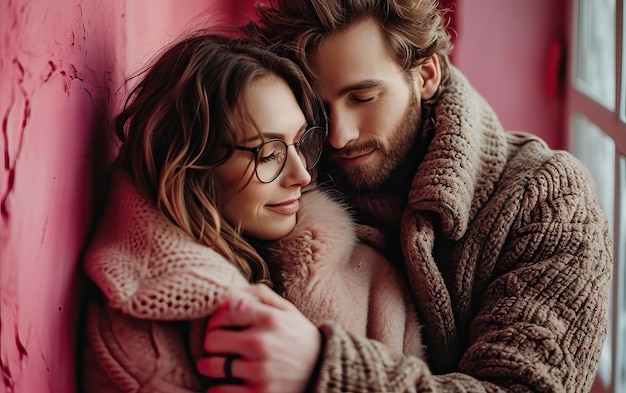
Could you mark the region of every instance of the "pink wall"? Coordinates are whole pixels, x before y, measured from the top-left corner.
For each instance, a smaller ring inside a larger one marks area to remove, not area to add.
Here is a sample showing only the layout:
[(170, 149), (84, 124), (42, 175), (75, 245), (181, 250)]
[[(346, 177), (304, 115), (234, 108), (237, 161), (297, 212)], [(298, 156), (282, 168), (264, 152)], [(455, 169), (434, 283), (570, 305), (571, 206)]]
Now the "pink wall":
[(252, 1), (206, 0), (180, 1), (124, 0), (9, 0), (0, 2), (0, 114), (2, 118), (2, 137), (0, 141), (4, 164), (0, 170), (0, 362), (3, 382), (0, 392), (13, 393), (49, 392), (70, 393), (75, 391), (75, 352), (76, 328), (82, 297), (82, 279), (79, 261), (96, 209), (103, 175), (113, 153), (112, 144), (104, 132), (108, 122), (121, 101), (116, 92), (128, 71), (134, 71), (161, 43), (170, 41), (183, 26), (192, 27), (196, 22), (188, 23), (194, 16), (208, 7), (202, 18), (226, 22), (244, 18), (241, 12), (251, 8)]
[[(119, 107), (122, 98), (117, 92), (125, 76), (139, 67), (160, 47), (181, 32), (206, 23), (233, 23), (245, 20), (255, 0), (161, 0), (7, 0), (0, 3), (0, 114), (2, 118), (2, 137), (0, 141), (4, 164), (0, 171), (0, 358), (3, 380), (1, 392), (11, 393), (50, 392), (71, 393), (75, 391), (74, 368), (76, 328), (82, 297), (82, 280), (79, 262), (101, 195), (102, 179), (114, 150), (105, 130), (109, 120)], [(460, 34), (454, 60), (497, 109), (506, 127), (531, 131), (543, 136), (555, 147), (560, 146), (560, 102), (546, 92), (543, 80), (549, 42), (560, 35), (558, 3), (532, 0), (524, 2), (503, 2), (499, 0), (473, 0), (459, 4), (457, 25)]]
[(0, 113), (2, 117), (2, 146), (4, 162), (1, 172), (0, 192), (1, 224), (0, 246), (1, 356), (4, 392), (72, 392), (74, 388), (74, 341), (77, 312), (80, 299), (77, 263), (91, 221), (92, 201), (97, 180), (109, 151), (102, 130), (111, 109), (114, 87), (119, 81), (116, 62), (118, 47), (123, 44), (123, 36), (110, 35), (110, 31), (121, 31), (123, 3), (116, 1), (82, 3), (78, 0), (24, 1), (3, 1), (0, 7), (1, 49), (0, 64)]
[(506, 129), (528, 131), (545, 139), (552, 148), (564, 148), (563, 97), (555, 91), (557, 87), (554, 81), (557, 66), (554, 61), (555, 45), (562, 43), (565, 38), (566, 0), (536, 0), (514, 1), (490, 0), (459, 0), (457, 5), (456, 28), (458, 35), (453, 61), (468, 77), (473, 84), (494, 107)]

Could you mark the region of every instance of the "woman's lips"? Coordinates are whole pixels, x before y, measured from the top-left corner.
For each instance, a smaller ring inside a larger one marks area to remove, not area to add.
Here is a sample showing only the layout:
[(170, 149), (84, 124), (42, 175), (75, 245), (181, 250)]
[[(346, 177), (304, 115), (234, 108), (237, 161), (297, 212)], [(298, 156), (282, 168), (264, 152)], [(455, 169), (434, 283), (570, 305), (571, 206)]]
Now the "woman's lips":
[(297, 213), (300, 207), (299, 199), (294, 199), (296, 200), (287, 201), (283, 203), (272, 205), (267, 205), (268, 208), (280, 214), (287, 215), (291, 215)]

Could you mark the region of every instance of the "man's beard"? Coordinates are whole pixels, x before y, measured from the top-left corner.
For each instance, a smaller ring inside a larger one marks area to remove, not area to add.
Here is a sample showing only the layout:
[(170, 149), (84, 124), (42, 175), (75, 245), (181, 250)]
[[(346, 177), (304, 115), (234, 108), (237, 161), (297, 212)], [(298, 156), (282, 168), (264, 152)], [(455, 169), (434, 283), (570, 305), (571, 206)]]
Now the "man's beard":
[[(348, 148), (351, 151), (368, 151), (375, 149), (382, 154), (383, 158), (382, 164), (375, 166), (370, 166), (366, 164), (361, 166), (344, 168), (340, 164), (338, 159), (333, 160), (333, 165), (335, 169), (342, 173), (342, 178), (348, 186), (356, 190), (372, 190), (381, 186), (391, 175), (394, 170), (407, 159), (409, 154), (413, 147), (418, 135), (417, 129), (421, 121), (421, 109), (416, 96), (415, 91), (411, 88), (411, 94), (409, 99), (409, 103), (401, 120), (388, 141), (387, 146), (383, 146), (380, 141), (376, 140), (370, 141), (362, 145), (348, 147), (333, 153), (347, 152)], [(330, 153), (336, 157), (337, 155)]]

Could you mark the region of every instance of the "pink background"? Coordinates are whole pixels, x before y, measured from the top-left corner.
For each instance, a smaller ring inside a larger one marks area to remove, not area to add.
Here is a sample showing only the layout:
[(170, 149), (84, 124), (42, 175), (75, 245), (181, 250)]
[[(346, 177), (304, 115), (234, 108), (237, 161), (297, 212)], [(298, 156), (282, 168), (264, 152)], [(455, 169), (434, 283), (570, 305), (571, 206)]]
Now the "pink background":
[[(4, 164), (0, 170), (0, 361), (3, 379), (2, 392), (74, 392), (77, 327), (84, 286), (80, 265), (80, 258), (103, 192), (103, 179), (114, 150), (107, 132), (108, 122), (118, 109), (124, 94), (118, 89), (126, 76), (145, 62), (160, 47), (181, 32), (206, 23), (237, 23), (244, 20), (255, 0), (104, 0), (3, 0), (0, 5), (0, 115), (2, 119), (2, 136), (0, 140)], [(555, 86), (558, 45), (564, 37), (563, 1), (529, 0), (525, 1), (473, 0), (461, 3), (455, 14), (458, 37), (454, 61), (497, 110), (506, 128), (530, 131), (543, 137), (555, 148), (562, 148), (562, 101)]]

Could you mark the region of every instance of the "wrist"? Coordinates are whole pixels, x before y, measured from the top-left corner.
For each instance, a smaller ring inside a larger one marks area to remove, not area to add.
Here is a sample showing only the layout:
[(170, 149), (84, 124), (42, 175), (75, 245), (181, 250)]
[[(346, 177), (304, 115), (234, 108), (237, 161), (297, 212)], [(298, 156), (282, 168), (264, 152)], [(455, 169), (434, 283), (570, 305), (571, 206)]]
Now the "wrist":
[(318, 349), (317, 359), (314, 366), (312, 370), (308, 381), (304, 391), (307, 393), (311, 393), (314, 392), (318, 381), (324, 357), (324, 351), (326, 340), (325, 336), (322, 331), (318, 329), (320, 339)]

